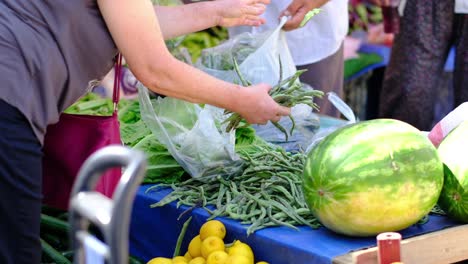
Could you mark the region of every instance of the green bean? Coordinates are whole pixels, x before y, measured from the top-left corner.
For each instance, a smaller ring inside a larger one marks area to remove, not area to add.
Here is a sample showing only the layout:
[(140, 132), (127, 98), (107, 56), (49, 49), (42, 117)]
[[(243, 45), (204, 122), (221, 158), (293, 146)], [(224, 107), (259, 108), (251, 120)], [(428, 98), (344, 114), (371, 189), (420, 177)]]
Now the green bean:
[(259, 226), (263, 223), (265, 216), (266, 218), (267, 212), (265, 208), (266, 207), (261, 207), (261, 213), (259, 217), (253, 222), (251, 226), (248, 227), (247, 231), (247, 235), (249, 235), (255, 231), (255, 228), (261, 227)]
[(288, 132), (292, 135), (296, 125), (295, 123), (295, 119), (293, 118), (291, 114), (287, 116), (290, 118), (292, 125), (290, 131)]
[(293, 225), (286, 222), (280, 220), (273, 217), (271, 210), (271, 207), (268, 207), (267, 210), (268, 216), (270, 220), (279, 225), (281, 225), (289, 227), (293, 229), (298, 230), (298, 228)]
[(192, 217), (189, 217), (184, 223), (180, 233), (177, 240), (176, 245), (173, 256), (174, 257), (178, 256), (180, 252), (180, 250), (182, 243), (184, 237), (187, 229), (192, 219)]
[(236, 59), (234, 57), (233, 59), (234, 69), (238, 76), (243, 86), (249, 86), (252, 84), (244, 78), (240, 71), (239, 66)]
[(226, 189), (225, 185), (221, 183), (220, 188), (218, 192), (219, 194), (216, 200), (216, 206), (217, 208), (221, 208), (222, 204), (223, 198), (227, 190)]
[[(227, 177), (216, 175), (189, 180), (171, 185), (174, 191), (160, 201), (159, 205), (165, 204), (178, 200), (177, 206), (186, 205), (194, 207), (202, 206), (210, 215), (209, 220), (222, 215), (241, 221), (240, 223), (249, 225), (247, 232), (249, 234), (265, 227), (281, 225), (291, 227), (299, 225), (305, 225), (315, 228), (320, 224), (307, 208), (302, 191), (302, 167), (305, 161), (305, 153), (291, 153), (285, 151), (280, 147), (266, 145), (253, 147), (254, 152), (250, 150), (240, 154), (244, 162), (241, 169), (237, 173)], [(206, 205), (214, 205), (215, 209), (211, 210)]]
[(163, 206), (177, 200), (181, 198), (182, 196), (177, 195), (171, 196), (173, 195), (168, 195), (163, 198), (163, 199), (156, 203), (151, 204), (150, 207), (151, 208)]

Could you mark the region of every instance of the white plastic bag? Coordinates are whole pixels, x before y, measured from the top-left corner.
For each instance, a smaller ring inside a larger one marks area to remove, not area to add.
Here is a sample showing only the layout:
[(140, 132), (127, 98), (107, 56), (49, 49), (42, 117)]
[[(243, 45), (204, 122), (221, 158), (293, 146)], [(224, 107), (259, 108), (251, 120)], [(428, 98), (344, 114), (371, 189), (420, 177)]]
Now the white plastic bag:
[(241, 167), (242, 161), (235, 152), (235, 132), (225, 133), (225, 125), (220, 125), (222, 120), (223, 110), (212, 106), (207, 105), (203, 108), (196, 104), (168, 97), (162, 98), (150, 99), (148, 91), (140, 82), (138, 85), (141, 116), (144, 122), (161, 143), (165, 145), (168, 150), (177, 161), (192, 177), (196, 177), (220, 175), (230, 175), (237, 172)]
[[(259, 83), (267, 83), (271, 85), (277, 84), (281, 76), (286, 78), (292, 75), (296, 72), (296, 68), (289, 50), (286, 40), (285, 33), (281, 28), (288, 19), (283, 16), (277, 28), (262, 33), (254, 34), (247, 32), (240, 34), (218, 46), (203, 50), (201, 56), (195, 66), (207, 73), (220, 79), (233, 83), (241, 83), (233, 67), (234, 59), (239, 63), (239, 68), (244, 78), (254, 84)], [(280, 60), (281, 62), (281, 74), (280, 71)]]
[(306, 150), (307, 154), (311, 150), (322, 140), (327, 136), (339, 128), (344, 126), (350, 124), (358, 122), (357, 118), (355, 117), (354, 113), (350, 107), (338, 96), (335, 93), (331, 92), (326, 95), (328, 95), (328, 99), (345, 117), (348, 121), (340, 123), (340, 124), (335, 126), (329, 127), (325, 129), (321, 129), (312, 137), (308, 146)]
[[(305, 150), (314, 134), (318, 131), (320, 124), (319, 116), (313, 112), (313, 109), (307, 105), (303, 104), (299, 104), (291, 108), (291, 115), (294, 119), (294, 129), (287, 141), (284, 133), (276, 128), (271, 122), (265, 125), (253, 125), (253, 127), (256, 131), (256, 134), (268, 142), (282, 146), (287, 151), (298, 151)], [(282, 118), (278, 123), (289, 132), (293, 126), (292, 120), (289, 118)]]

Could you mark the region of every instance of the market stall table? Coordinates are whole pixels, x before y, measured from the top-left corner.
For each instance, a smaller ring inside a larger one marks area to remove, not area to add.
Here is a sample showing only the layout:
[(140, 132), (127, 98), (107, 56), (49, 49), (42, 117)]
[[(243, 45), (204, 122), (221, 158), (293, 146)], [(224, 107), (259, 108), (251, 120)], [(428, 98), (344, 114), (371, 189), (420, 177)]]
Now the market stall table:
[[(220, 218), (227, 228), (227, 235), (224, 242), (228, 243), (238, 239), (249, 244), (254, 251), (257, 260), (267, 261), (271, 264), (342, 263), (349, 263), (356, 259), (365, 259), (366, 261), (359, 263), (377, 263), (367, 261), (376, 259), (375, 250), (371, 249), (376, 245), (375, 237), (361, 238), (348, 237), (335, 234), (323, 227), (316, 229), (308, 227), (299, 227), (299, 231), (286, 227), (265, 228), (247, 236), (247, 226), (228, 218)], [(148, 190), (152, 185), (140, 186), (134, 202), (130, 231), (130, 255), (146, 260), (159, 256), (172, 257), (178, 236), (185, 221), (192, 215), (191, 222), (182, 245), (182, 255), (186, 252), (189, 241), (198, 233), (199, 229), (209, 216), (208, 212), (200, 207), (192, 210), (185, 206), (177, 207), (176, 202), (162, 207), (151, 208), (151, 205), (156, 203), (165, 197), (172, 190), (168, 188)], [(458, 252), (457, 259), (468, 258), (468, 225), (460, 225), (443, 216), (431, 215), (427, 223), (414, 225), (400, 232), (404, 239), (411, 238), (421, 238), (423, 234), (437, 234), (424, 240), (433, 243), (437, 241), (444, 241), (438, 233), (447, 230), (451, 232), (447, 235), (452, 244), (442, 245), (426, 244), (426, 247), (435, 247), (429, 257), (446, 259), (448, 255)], [(342, 124), (343, 120), (328, 118), (320, 118), (320, 127), (325, 128)], [(413, 247), (421, 243), (409, 243)], [(406, 244), (405, 239), (402, 244)]]
[[(345, 255), (351, 252), (376, 246), (375, 237), (365, 238), (355, 238), (338, 235), (324, 228), (314, 229), (307, 227), (299, 227), (299, 231), (286, 227), (277, 227), (262, 229), (249, 236), (246, 235), (247, 226), (242, 225), (238, 222), (227, 218), (221, 218), (227, 229), (227, 235), (224, 241), (228, 242), (238, 239), (249, 244), (252, 248), (258, 260), (265, 260), (272, 264), (341, 263), (337, 261), (352, 258)], [(151, 186), (141, 186), (137, 194), (133, 210), (130, 234), (130, 253), (134, 256), (146, 260), (159, 256), (171, 257), (182, 226), (189, 215), (193, 217), (183, 243), (182, 249), (186, 250), (188, 242), (196, 235), (200, 227), (209, 215), (204, 209), (197, 208), (190, 212), (185, 214), (178, 220), (182, 213), (189, 208), (182, 206), (178, 209), (175, 203), (159, 208), (150, 208), (150, 205), (159, 201), (171, 191), (167, 189), (145, 192)], [(454, 228), (457, 224), (443, 216), (431, 215), (427, 223), (419, 225), (414, 225), (401, 232), (403, 238), (413, 237), (451, 227)], [(468, 244), (466, 244), (466, 251), (468, 251)]]

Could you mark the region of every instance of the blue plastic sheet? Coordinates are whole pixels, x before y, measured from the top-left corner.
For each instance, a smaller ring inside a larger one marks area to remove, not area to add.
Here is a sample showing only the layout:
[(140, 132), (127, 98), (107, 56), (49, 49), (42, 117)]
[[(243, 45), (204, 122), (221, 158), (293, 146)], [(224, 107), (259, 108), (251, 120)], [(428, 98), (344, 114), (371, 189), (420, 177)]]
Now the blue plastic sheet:
[[(247, 237), (246, 233), (247, 227), (234, 220), (226, 218), (220, 218), (227, 228), (227, 236), (224, 242), (230, 242), (237, 238), (251, 245), (257, 260), (263, 260), (273, 264), (331, 263), (335, 257), (357, 250), (375, 246), (375, 237), (365, 238), (355, 238), (338, 235), (322, 227), (315, 230), (308, 227), (300, 227), (298, 231), (285, 227), (277, 227), (262, 229)], [(175, 202), (163, 207), (150, 208), (150, 205), (157, 202), (170, 192), (170, 189), (146, 192), (150, 186), (141, 186), (137, 194), (134, 205), (130, 233), (130, 253), (134, 256), (146, 260), (159, 256), (172, 257), (177, 239), (183, 224), (189, 216), (193, 217), (183, 243), (181, 253), (185, 253), (190, 239), (197, 235), (199, 229), (209, 215), (204, 209), (198, 208), (185, 214), (178, 220), (182, 213), (189, 208), (182, 206), (178, 209)], [(400, 232), (404, 238), (415, 236), (458, 225), (444, 216), (431, 215), (428, 222), (422, 225), (414, 225)]]

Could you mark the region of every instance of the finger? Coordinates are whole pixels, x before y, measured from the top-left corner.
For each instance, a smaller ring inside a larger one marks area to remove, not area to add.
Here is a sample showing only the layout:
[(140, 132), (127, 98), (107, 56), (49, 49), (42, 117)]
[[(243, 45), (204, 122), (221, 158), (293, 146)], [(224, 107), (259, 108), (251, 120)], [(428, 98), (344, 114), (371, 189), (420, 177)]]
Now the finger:
[(256, 4), (248, 6), (247, 6), (244, 11), (244, 14), (247, 15), (253, 15), (257, 16), (260, 15), (265, 12), (266, 8), (266, 6), (262, 4)]
[(287, 30), (292, 30), (298, 28), (300, 24), (304, 18), (306, 14), (307, 13), (305, 8), (300, 8), (285, 24), (283, 27), (284, 30), (289, 31)]
[(277, 116), (274, 117), (269, 121), (274, 122), (279, 122), (282, 116), (277, 115)]
[(250, 3), (256, 4), (255, 3), (259, 4), (263, 4), (266, 5), (270, 4), (271, 0), (252, 0)]
[(272, 86), (268, 84), (264, 83), (260, 83), (256, 85), (257, 89), (261, 89), (265, 91), (267, 93), (271, 90)]
[(243, 25), (252, 26), (259, 26), (264, 24), (265, 23), (265, 19), (264, 18), (254, 17), (256, 18), (248, 19), (244, 19), (244, 23), (242, 23)]
[(284, 10), (284, 11), (280, 13), (279, 17), (281, 20), (281, 17), (286, 16), (286, 17), (291, 16), (291, 14), (289, 10)]
[(298, 11), (303, 5), (304, 4), (294, 1), (287, 7), (287, 8), (284, 12), (288, 11), (290, 15), (292, 14), (296, 14)]
[(269, 120), (261, 120), (263, 121), (259, 121), (258, 124), (265, 125), (267, 124)]
[(277, 111), (277, 116), (285, 116), (290, 115), (291, 111), (291, 109), (287, 107), (281, 106), (280, 105)]

